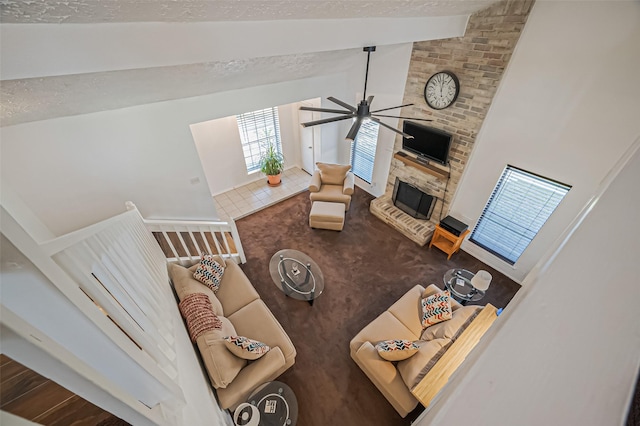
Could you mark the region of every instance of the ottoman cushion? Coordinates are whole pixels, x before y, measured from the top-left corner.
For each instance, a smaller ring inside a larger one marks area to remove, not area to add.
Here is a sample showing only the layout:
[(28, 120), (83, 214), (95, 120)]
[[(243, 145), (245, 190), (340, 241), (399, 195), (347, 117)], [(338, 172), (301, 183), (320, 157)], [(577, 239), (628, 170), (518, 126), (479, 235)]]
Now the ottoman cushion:
[(314, 201), (311, 210), (309, 218), (309, 223), (311, 227), (316, 228), (336, 230), (342, 230), (344, 223), (344, 217), (345, 213), (343, 204), (339, 203), (319, 201)]

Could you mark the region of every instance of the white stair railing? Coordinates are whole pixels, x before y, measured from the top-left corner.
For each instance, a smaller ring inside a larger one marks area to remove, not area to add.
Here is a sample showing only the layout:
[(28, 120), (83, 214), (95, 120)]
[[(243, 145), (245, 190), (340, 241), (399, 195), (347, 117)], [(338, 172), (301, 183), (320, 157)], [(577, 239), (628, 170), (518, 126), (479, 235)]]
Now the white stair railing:
[(193, 263), (198, 261), (203, 253), (212, 254), (217, 254), (226, 259), (231, 259), (238, 263), (245, 263), (246, 259), (235, 223), (232, 219), (228, 222), (218, 221), (192, 221), (158, 220), (144, 219), (145, 225), (157, 240), (168, 261), (182, 263)]
[[(169, 284), (166, 259), (157, 243), (146, 227), (138, 211), (134, 208), (126, 212), (90, 226), (40, 244), (40, 249), (64, 271), (74, 283), (122, 333), (113, 340), (162, 385), (145, 396), (137, 396), (149, 407), (168, 402), (184, 403), (183, 393), (178, 384), (178, 374), (174, 324), (175, 299)], [(97, 313), (86, 312), (90, 318), (96, 315)]]

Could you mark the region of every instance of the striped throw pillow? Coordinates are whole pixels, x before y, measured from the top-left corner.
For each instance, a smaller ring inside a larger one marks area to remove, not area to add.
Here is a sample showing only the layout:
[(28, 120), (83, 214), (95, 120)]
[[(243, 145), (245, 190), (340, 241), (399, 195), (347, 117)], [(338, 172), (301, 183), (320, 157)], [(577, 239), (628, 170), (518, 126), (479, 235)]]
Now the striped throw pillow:
[(208, 331), (222, 328), (222, 321), (217, 317), (213, 311), (211, 302), (208, 296), (203, 293), (193, 293), (186, 296), (179, 304), (179, 309), (187, 324), (187, 327), (191, 340), (195, 342), (199, 336)]
[(417, 353), (420, 348), (417, 341), (403, 340), (385, 340), (377, 343), (375, 347), (377, 350), (380, 357), (388, 361), (399, 361), (407, 359)]
[(452, 312), (450, 300), (450, 294), (448, 290), (445, 291), (431, 295), (431, 296), (421, 299), (422, 314), (421, 321), (423, 329), (435, 324), (452, 319)]
[(203, 255), (202, 259), (193, 275), (194, 279), (198, 280), (210, 288), (214, 293), (218, 291), (224, 272), (224, 266), (219, 263), (215, 260), (213, 255)]
[(251, 360), (258, 359), (270, 350), (269, 346), (261, 342), (242, 336), (226, 336), (224, 338), (227, 349), (237, 356), (244, 359)]

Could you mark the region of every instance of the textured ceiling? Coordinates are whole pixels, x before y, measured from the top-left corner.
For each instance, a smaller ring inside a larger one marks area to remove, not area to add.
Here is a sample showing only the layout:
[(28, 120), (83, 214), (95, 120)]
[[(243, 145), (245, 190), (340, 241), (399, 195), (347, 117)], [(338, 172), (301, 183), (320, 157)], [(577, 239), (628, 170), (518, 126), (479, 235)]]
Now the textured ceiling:
[(76, 115), (208, 94), (242, 88), (248, 80), (255, 86), (305, 78), (345, 70), (362, 61), (361, 48), (338, 51), (291, 55), (220, 62), (108, 72), (92, 73), (3, 81), (1, 87), (2, 108), (0, 118), (3, 127), (33, 121)]
[[(0, 85), (0, 127), (28, 122), (82, 114), (208, 94), (247, 87), (305, 78), (344, 70), (357, 64), (362, 65), (361, 49), (328, 50), (320, 53), (306, 53), (216, 62), (203, 61), (193, 64), (69, 75), (3, 80)], [(447, 16), (464, 16), (486, 7), (498, 0), (452, 0), (430, 1), (402, 0), (354, 0), (332, 1), (300, 0), (74, 0), (0, 0), (0, 18), (3, 24), (89, 24), (169, 22), (185, 22), (296, 20), (306, 19), (331, 20), (350, 18), (391, 18)], [(371, 23), (372, 32), (379, 23)]]
[(346, 0), (332, 1), (310, 0), (144, 0), (21, 0), (0, 0), (2, 23), (105, 23), (128, 22), (184, 22), (304, 19), (378, 18), (467, 15), (484, 8), (495, 1), (489, 0), (449, 0), (431, 1), (409, 0)]

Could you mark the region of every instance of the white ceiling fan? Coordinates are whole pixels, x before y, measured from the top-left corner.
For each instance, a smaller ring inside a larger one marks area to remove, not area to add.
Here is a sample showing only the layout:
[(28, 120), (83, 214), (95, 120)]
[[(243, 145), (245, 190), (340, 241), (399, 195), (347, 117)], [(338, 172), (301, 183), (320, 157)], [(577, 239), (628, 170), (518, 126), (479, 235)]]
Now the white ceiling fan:
[(413, 136), (407, 134), (380, 121), (379, 117), (386, 117), (424, 121), (433, 121), (429, 119), (414, 118), (399, 116), (379, 114), (381, 112), (413, 105), (412, 103), (371, 111), (371, 106), (374, 95), (367, 97), (366, 93), (370, 56), (371, 52), (375, 52), (376, 46), (363, 47), (363, 51), (367, 52), (367, 61), (364, 86), (363, 100), (358, 103), (357, 108), (347, 103), (333, 97), (327, 97), (328, 100), (339, 105), (346, 109), (344, 110), (301, 106), (299, 110), (322, 112), (336, 114), (340, 114), (339, 116), (307, 122), (301, 123), (302, 127), (309, 127), (349, 119), (355, 119), (346, 137), (346, 141), (353, 141), (357, 135), (360, 128), (365, 120), (371, 120), (407, 138), (413, 138)]

